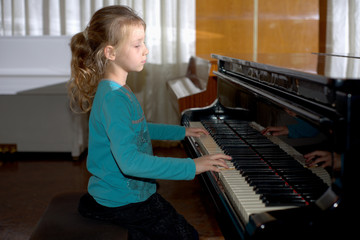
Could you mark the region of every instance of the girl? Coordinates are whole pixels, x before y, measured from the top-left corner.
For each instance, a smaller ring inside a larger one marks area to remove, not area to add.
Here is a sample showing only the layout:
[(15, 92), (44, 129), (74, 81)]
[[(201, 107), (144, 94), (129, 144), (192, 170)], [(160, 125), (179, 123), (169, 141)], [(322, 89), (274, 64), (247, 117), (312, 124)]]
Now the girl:
[(205, 156), (195, 159), (186, 159), (159, 157), (153, 156), (152, 152), (151, 139), (166, 140), (179, 140), (187, 136), (197, 137), (208, 132), (201, 129), (169, 125), (147, 123), (139, 103), (131, 90), (126, 84), (127, 74), (132, 71), (138, 72), (142, 70), (146, 61), (146, 57), (149, 52), (144, 43), (146, 26), (144, 21), (129, 8), (122, 6), (110, 6), (99, 10), (94, 14), (88, 26), (84, 31), (74, 35), (71, 41), (72, 58), (71, 63), (71, 76), (69, 87), (72, 103), (76, 103), (83, 112), (91, 111), (89, 121), (89, 141), (87, 163), (87, 168), (92, 175), (89, 180), (88, 187), (88, 194), (84, 195), (80, 201), (79, 210), (83, 216), (104, 220), (112, 221), (127, 228), (131, 239), (199, 239), (196, 230), (166, 201), (156, 191), (156, 184), (155, 179), (190, 180), (197, 174), (207, 171), (219, 171), (217, 166), (227, 167), (225, 160), (230, 160), (229, 156), (218, 154)]

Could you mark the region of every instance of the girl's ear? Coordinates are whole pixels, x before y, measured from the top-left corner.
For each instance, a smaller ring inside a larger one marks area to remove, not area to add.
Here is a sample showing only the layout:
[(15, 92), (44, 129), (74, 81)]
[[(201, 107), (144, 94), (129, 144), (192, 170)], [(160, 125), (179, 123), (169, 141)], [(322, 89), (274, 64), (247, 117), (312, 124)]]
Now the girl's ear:
[(114, 47), (110, 45), (109, 45), (105, 47), (104, 50), (104, 54), (107, 59), (111, 60), (115, 60), (115, 56), (116, 56)]

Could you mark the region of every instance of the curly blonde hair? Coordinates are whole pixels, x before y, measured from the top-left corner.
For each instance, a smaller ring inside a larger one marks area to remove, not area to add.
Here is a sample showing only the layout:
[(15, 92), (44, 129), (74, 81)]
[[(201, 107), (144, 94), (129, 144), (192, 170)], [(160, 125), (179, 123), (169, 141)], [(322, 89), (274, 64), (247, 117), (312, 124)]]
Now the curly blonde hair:
[(70, 45), (72, 54), (71, 65), (71, 77), (68, 84), (68, 88), (70, 99), (70, 108), (76, 112), (90, 112), (92, 105), (99, 81), (103, 78), (105, 68), (107, 63), (107, 59), (104, 54), (104, 48), (109, 45), (113, 46), (117, 48), (127, 36), (127, 30), (129, 26), (141, 25), (146, 28), (145, 22), (129, 7), (119, 5), (116, 5), (103, 8), (95, 12), (85, 30), (74, 35), (71, 40)]

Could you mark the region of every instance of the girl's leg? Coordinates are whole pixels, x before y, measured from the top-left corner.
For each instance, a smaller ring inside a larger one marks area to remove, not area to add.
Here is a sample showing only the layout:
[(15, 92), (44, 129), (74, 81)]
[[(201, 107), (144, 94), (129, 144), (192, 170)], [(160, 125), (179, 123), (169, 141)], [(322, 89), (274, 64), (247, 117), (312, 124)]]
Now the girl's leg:
[(135, 240), (139, 239), (148, 240), (152, 240), (137, 230), (133, 230), (132, 224), (129, 226), (127, 223), (130, 219), (127, 219), (127, 216), (131, 216), (132, 219), (131, 213), (130, 215), (129, 210), (133, 209), (132, 206), (138, 204), (132, 204), (128, 206), (113, 208), (106, 207), (98, 204), (90, 194), (86, 193), (86, 194), (82, 196), (79, 203), (78, 210), (82, 216), (99, 220), (104, 221), (113, 222), (127, 229), (128, 229), (128, 240)]
[(165, 200), (162, 196), (155, 192), (139, 209), (139, 220), (141, 228), (140, 231), (151, 237), (151, 239), (167, 239), (192, 240), (199, 239), (198, 234), (194, 227), (190, 225), (182, 215), (178, 214), (171, 204)]
[(159, 194), (155, 193), (149, 199), (144, 202), (126, 205), (125, 207), (111, 208), (105, 207), (99, 204), (88, 194), (84, 195), (80, 201), (79, 208), (79, 212), (84, 216), (102, 220), (115, 222), (129, 230), (129, 239), (135, 240), (140, 239), (144, 240), (149, 239), (159, 239), (185, 240), (189, 239), (194, 240), (199, 238), (196, 230), (186, 221), (184, 217), (177, 213), (175, 209), (165, 200)]

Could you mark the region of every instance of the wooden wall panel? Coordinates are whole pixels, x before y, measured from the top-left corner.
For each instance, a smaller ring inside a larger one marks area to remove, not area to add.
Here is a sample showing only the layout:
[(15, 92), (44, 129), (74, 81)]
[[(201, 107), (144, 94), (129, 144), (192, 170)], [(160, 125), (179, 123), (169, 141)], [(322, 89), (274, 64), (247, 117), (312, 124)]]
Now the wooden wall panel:
[(259, 0), (258, 9), (258, 53), (287, 53), (310, 52), (318, 52), (319, 26), (319, 2), (315, 0)]
[[(279, 53), (289, 53), (318, 52), (320, 47), (325, 44), (321, 42), (325, 39), (321, 34), (325, 34), (324, 19), (326, 19), (326, 0), (225, 0), (221, 1), (217, 0), (196, 0), (196, 55), (203, 58), (210, 59), (210, 53), (230, 54)], [(180, 111), (192, 107), (202, 107), (207, 105), (213, 101), (216, 97), (216, 77), (211, 76), (209, 80), (209, 84), (206, 92), (188, 97), (179, 101)], [(305, 63), (303, 69), (307, 69), (315, 63)], [(285, 57), (279, 61), (287, 61)], [(320, 12), (322, 17), (322, 21), (320, 21)], [(284, 62), (279, 62), (279, 64), (284, 64)]]
[(198, 56), (203, 55), (209, 55), (212, 53), (228, 53), (235, 52), (252, 53), (253, 47), (253, 1), (247, 0), (243, 1), (235, 0), (217, 1), (219, 0), (196, 0), (196, 53)]
[[(201, 56), (213, 53), (253, 53), (254, 51), (258, 53), (276, 53), (299, 52), (319, 52), (319, 47), (319, 14), (320, 10), (319, 5), (326, 8), (325, 0), (257, 0), (257, 15), (255, 9), (256, 0), (196, 0), (196, 54)], [(254, 26), (254, 20), (257, 16), (257, 26)], [(258, 41), (253, 41), (255, 36)]]

